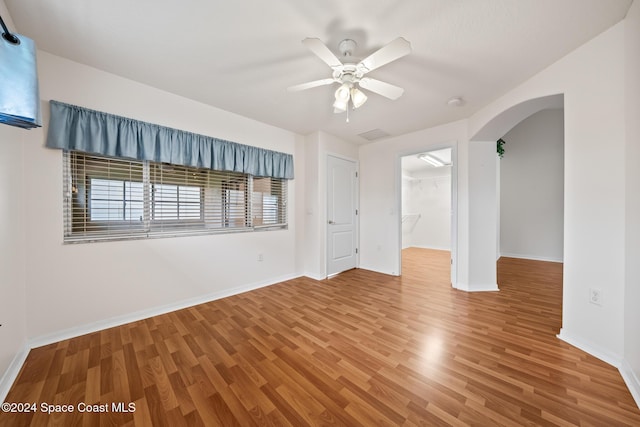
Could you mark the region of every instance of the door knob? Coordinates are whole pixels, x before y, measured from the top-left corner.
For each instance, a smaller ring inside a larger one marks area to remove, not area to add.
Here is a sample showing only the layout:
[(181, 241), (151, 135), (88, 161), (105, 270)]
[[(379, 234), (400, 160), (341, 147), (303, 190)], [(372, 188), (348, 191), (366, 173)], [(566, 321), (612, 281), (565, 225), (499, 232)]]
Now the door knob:
[(328, 224), (334, 224), (336, 223), (332, 220), (330, 220), (329, 219)]

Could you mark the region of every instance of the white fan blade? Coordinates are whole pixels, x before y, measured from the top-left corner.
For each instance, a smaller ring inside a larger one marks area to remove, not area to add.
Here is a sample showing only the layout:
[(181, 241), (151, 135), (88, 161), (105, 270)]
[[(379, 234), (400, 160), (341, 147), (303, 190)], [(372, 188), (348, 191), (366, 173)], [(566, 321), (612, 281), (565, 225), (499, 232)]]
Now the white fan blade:
[(366, 77), (365, 77), (360, 80), (359, 85), (363, 88), (376, 93), (392, 100), (398, 99), (403, 93), (404, 89), (394, 85), (378, 80)]
[(310, 50), (324, 62), (332, 68), (340, 67), (342, 64), (338, 58), (329, 49), (320, 39), (316, 38), (305, 38), (301, 43)]
[(387, 64), (404, 56), (411, 52), (411, 45), (408, 41), (401, 37), (399, 37), (381, 48), (366, 58), (361, 61), (358, 65), (364, 68), (368, 72)]
[(295, 85), (287, 88), (288, 91), (300, 91), (320, 86), (328, 85), (334, 83), (335, 80), (332, 78), (326, 78), (328, 79), (323, 79)]

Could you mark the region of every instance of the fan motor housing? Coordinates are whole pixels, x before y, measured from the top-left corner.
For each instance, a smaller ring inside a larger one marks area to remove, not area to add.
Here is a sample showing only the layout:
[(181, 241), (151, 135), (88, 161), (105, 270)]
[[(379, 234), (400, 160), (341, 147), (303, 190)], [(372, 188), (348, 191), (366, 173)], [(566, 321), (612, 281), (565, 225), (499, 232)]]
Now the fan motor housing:
[(353, 52), (357, 46), (357, 42), (351, 39), (344, 39), (339, 43), (338, 47), (343, 56), (350, 56), (354, 53)]
[(356, 64), (343, 64), (343, 66), (336, 68), (333, 73), (333, 78), (337, 81), (344, 83), (357, 83), (362, 78), (364, 74), (363, 70), (359, 69)]

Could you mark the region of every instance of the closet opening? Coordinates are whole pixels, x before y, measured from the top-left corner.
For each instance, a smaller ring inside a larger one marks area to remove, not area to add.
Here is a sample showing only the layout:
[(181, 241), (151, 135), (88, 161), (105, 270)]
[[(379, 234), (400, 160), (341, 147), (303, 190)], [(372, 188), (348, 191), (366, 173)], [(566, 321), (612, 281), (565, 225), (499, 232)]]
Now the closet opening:
[(435, 269), (451, 268), (451, 283), (455, 286), (455, 230), (454, 187), (455, 182), (454, 165), (454, 148), (445, 148), (431, 149), (401, 157), (401, 264), (408, 261), (429, 263)]

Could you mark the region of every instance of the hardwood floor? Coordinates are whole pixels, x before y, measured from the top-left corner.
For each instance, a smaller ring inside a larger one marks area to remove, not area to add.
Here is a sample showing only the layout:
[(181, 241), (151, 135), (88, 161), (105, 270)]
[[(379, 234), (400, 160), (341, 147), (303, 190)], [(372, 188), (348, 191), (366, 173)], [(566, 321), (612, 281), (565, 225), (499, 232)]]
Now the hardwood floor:
[[(562, 265), (505, 258), (498, 263), (500, 292), (468, 294), (449, 287), (449, 252), (409, 249), (403, 251), (403, 276), (399, 278), (356, 269), (324, 281), (301, 278), (205, 304), (61, 342), (32, 350), (5, 402), (36, 403), (38, 411), (24, 414), (0, 413), (0, 426), (82, 425), (93, 426), (222, 426), (281, 425), (494, 426), (547, 425), (640, 426), (640, 412), (616, 369), (555, 338), (561, 326)], [(44, 414), (42, 404), (70, 404), (75, 412)], [(85, 406), (103, 413), (80, 412)]]

